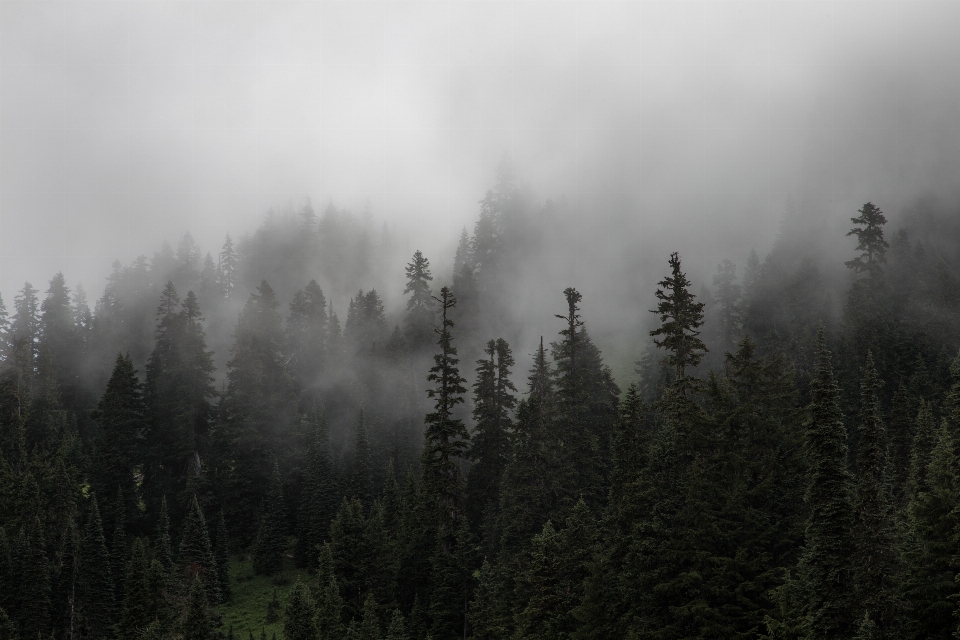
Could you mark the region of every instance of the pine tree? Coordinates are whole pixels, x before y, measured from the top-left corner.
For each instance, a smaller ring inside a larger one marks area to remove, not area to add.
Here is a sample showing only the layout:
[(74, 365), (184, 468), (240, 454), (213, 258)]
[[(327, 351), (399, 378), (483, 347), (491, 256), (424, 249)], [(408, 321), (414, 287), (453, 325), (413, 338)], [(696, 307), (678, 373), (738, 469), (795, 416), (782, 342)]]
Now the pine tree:
[(852, 229), (845, 235), (856, 235), (858, 242), (856, 250), (862, 252), (860, 256), (844, 263), (847, 267), (853, 269), (855, 273), (867, 272), (872, 279), (876, 279), (882, 271), (880, 265), (886, 262), (886, 250), (890, 245), (884, 238), (883, 227), (886, 223), (886, 219), (881, 210), (868, 201), (858, 212), (862, 215), (851, 219), (851, 222), (860, 227)]
[(323, 292), (315, 280), (311, 280), (304, 289), (296, 292), (290, 305), (290, 313), (287, 323), (287, 351), (289, 359), (289, 368), (302, 389), (312, 389), (319, 385), (321, 376), (326, 367), (328, 318), (326, 307), (327, 303)]
[(110, 570), (110, 557), (103, 534), (103, 528), (95, 496), (91, 502), (81, 542), (80, 564), (77, 583), (77, 607), (82, 633), (90, 637), (101, 637), (111, 635), (116, 616), (116, 605), (114, 585)]
[(810, 511), (806, 532), (806, 541), (800, 565), (806, 600), (804, 612), (809, 622), (809, 634), (812, 639), (847, 637), (853, 633), (859, 614), (853, 610), (851, 599), (853, 587), (851, 560), (851, 540), (853, 525), (852, 483), (847, 466), (847, 436), (839, 403), (839, 388), (834, 380), (829, 351), (826, 346), (825, 331), (822, 324), (817, 335), (817, 356), (814, 376), (810, 383), (812, 398), (810, 409), (811, 417), (807, 428), (806, 441), (809, 468), (807, 501)]
[[(960, 589), (955, 579), (957, 573), (954, 559), (958, 556), (960, 520), (956, 507), (960, 494), (954, 440), (945, 422), (939, 429), (937, 440), (922, 480), (915, 482), (915, 492), (908, 507), (907, 529), (903, 555), (906, 568), (903, 590), (911, 609), (911, 617), (917, 625), (917, 636), (930, 639), (951, 638), (956, 622), (954, 615), (957, 595)], [(918, 437), (923, 433), (924, 427), (921, 421)], [(920, 463), (915, 452), (914, 465)]]
[(365, 505), (371, 504), (374, 494), (374, 487), (372, 454), (367, 434), (367, 426), (362, 407), (361, 406), (356, 427), (354, 465), (351, 481), (351, 495), (358, 498)]
[(379, 621), (378, 606), (372, 594), (368, 594), (364, 602), (360, 624), (357, 630), (357, 640), (381, 640), (382, 636)]
[(232, 239), (227, 235), (221, 251), (219, 255), (219, 280), (220, 288), (224, 297), (229, 300), (234, 299), (237, 294), (237, 290), (239, 271), (239, 259), (233, 247)]
[(46, 636), (50, 629), (51, 584), (50, 575), (50, 566), (47, 555), (42, 523), (38, 515), (27, 517), (24, 546), (21, 550), (18, 593), (19, 605), (19, 628), (24, 637), (32, 638)]
[(133, 543), (131, 557), (126, 569), (125, 588), (120, 618), (117, 627), (117, 633), (120, 640), (135, 640), (152, 620), (156, 608), (150, 583), (149, 565), (142, 541), (138, 539)]
[(913, 422), (909, 414), (909, 396), (905, 386), (901, 381), (893, 396), (888, 430), (888, 455), (889, 482), (895, 507), (899, 509), (905, 506), (907, 498), (907, 487), (910, 468), (911, 448), (913, 437)]
[(330, 522), (336, 509), (336, 482), (330, 452), (330, 440), (326, 414), (323, 408), (314, 406), (310, 414), (312, 433), (307, 457), (309, 465), (305, 475), (305, 483), (298, 515), (298, 536), (295, 554), (299, 566), (316, 567), (319, 546), (329, 537)]
[(316, 603), (316, 616), (317, 626), (321, 639), (337, 637), (341, 633), (342, 627), (342, 619), (344, 604), (336, 576), (331, 543), (324, 543), (320, 550), (317, 575), (318, 588)]
[(393, 610), (385, 638), (385, 640), (410, 640), (410, 636), (407, 634), (403, 616), (398, 608)]
[(738, 340), (739, 333), (742, 327), (741, 309), (742, 287), (735, 283), (736, 277), (736, 266), (729, 260), (725, 260), (717, 267), (717, 273), (713, 278), (713, 284), (716, 288), (717, 312), (718, 325), (717, 334), (721, 340), (721, 344), (726, 348), (732, 347)]
[(124, 593), (125, 585), (124, 586), (127, 564), (127, 550), (125, 530), (125, 503), (122, 488), (118, 486), (117, 496), (113, 512), (114, 522), (114, 530), (110, 545), (111, 563), (111, 576), (114, 576), (114, 584), (117, 594)]
[(433, 280), (428, 261), (419, 250), (414, 253), (411, 263), (405, 267), (407, 283), (403, 293), (410, 295), (406, 305), (407, 314), (404, 322), (406, 342), (415, 350), (423, 349), (431, 343), (435, 321), (435, 313), (434, 302), (429, 282)]
[(275, 461), (272, 475), (261, 508), (260, 529), (254, 552), (253, 569), (260, 574), (273, 574), (282, 570), (283, 564), (283, 557), (286, 546), (286, 514), (283, 498), (283, 490), (278, 463)]
[(284, 617), (283, 630), (285, 640), (317, 640), (318, 632), (315, 618), (316, 614), (315, 605), (308, 588), (298, 579), (289, 595)]
[(497, 506), (500, 490), (500, 481), (510, 457), (510, 441), (513, 424), (510, 413), (516, 406), (516, 388), (510, 379), (511, 368), (515, 363), (509, 346), (505, 340), (489, 340), (485, 352), (489, 358), (477, 361), (477, 373), (474, 388), (473, 416), (475, 421), (474, 431), (471, 437), (470, 459), (474, 462), (467, 478), (468, 516), (475, 529), (480, 524), (484, 511)]
[[(198, 576), (203, 584), (204, 599), (209, 594), (210, 600), (217, 603), (220, 599), (219, 581), (216, 562), (212, 548), (205, 518), (195, 495), (191, 497), (186, 518), (183, 524), (183, 534), (178, 551), (177, 558), (181, 573), (185, 580), (192, 581), (192, 576)], [(184, 591), (188, 588), (184, 583)]]
[(10, 543), (7, 536), (5, 528), (0, 525), (0, 608), (9, 610), (13, 610), (14, 594), (14, 584), (13, 579), (14, 567), (11, 555)]
[(186, 610), (181, 627), (183, 640), (210, 640), (213, 636), (207, 595), (199, 575), (194, 574), (187, 599)]
[(166, 497), (162, 495), (158, 521), (156, 529), (156, 538), (154, 542), (155, 548), (155, 555), (161, 564), (165, 572), (171, 575), (173, 568), (173, 562), (172, 543), (170, 535), (170, 525)]
[(40, 325), (40, 319), (38, 308), (37, 290), (33, 288), (29, 282), (25, 282), (24, 286), (14, 299), (14, 306), (15, 312), (11, 320), (8, 339), (11, 345), (21, 344), (25, 346), (26, 363), (31, 371), (38, 354)]
[(332, 556), (333, 567), (343, 599), (343, 605), (346, 617), (352, 619), (360, 615), (365, 589), (364, 569), (366, 562), (365, 533), (366, 525), (362, 504), (356, 497), (348, 501), (345, 498), (331, 525), (330, 530), (331, 543), (329, 549)]
[(215, 538), (214, 551), (214, 558), (216, 569), (220, 594), (222, 603), (231, 599), (231, 592), (229, 578), (229, 544), (228, 533), (224, 516), (222, 509), (218, 515)]
[[(661, 326), (650, 332), (656, 346), (665, 349), (668, 353), (663, 363), (674, 368), (677, 388), (683, 393), (690, 384), (686, 374), (687, 367), (694, 367), (700, 362), (707, 348), (698, 337), (699, 333), (698, 329), (703, 325), (703, 313), (704, 303), (695, 301), (695, 297), (689, 290), (691, 284), (681, 269), (681, 260), (675, 251), (668, 260), (672, 270), (672, 274), (659, 282), (656, 296), (659, 301), (657, 309), (653, 312), (660, 316)], [(664, 336), (659, 341), (655, 336)]]
[(0, 640), (19, 640), (19, 635), (15, 625), (6, 612), (1, 606), (0, 609)]
[(449, 541), (439, 537), (431, 562), (431, 583), (429, 612), (432, 623), (430, 632), (436, 637), (467, 637), (468, 605), (472, 598), (473, 588), (473, 573), (478, 567), (477, 550), (467, 522), (462, 517), (457, 524), (455, 535)]
[(877, 396), (880, 383), (873, 362), (872, 354), (868, 353), (861, 383), (861, 412), (854, 530), (855, 534), (855, 580), (857, 604), (855, 611), (864, 610), (873, 627), (876, 638), (900, 638), (903, 634), (901, 623), (903, 609), (898, 596), (899, 559), (896, 547), (896, 536), (891, 497), (886, 475), (887, 468), (886, 445)]
[(456, 299), (448, 287), (442, 287), (440, 298), (435, 298), (440, 305), (442, 320), (438, 343), (440, 350), (434, 357), (435, 364), (431, 369), (427, 379), (436, 385), (428, 391), (428, 396), (435, 399), (434, 410), (425, 416), (424, 447), (421, 460), (425, 490), (435, 505), (441, 535), (451, 536), (454, 530), (450, 523), (460, 506), (461, 479), (458, 459), (463, 458), (466, 451), (469, 435), (462, 421), (455, 417), (454, 410), (457, 405), (462, 403), (466, 380), (459, 375), (457, 352), (450, 329), (454, 322), (448, 318), (448, 313), (456, 304)]
[[(136, 499), (137, 491), (135, 480), (131, 471), (141, 460), (144, 408), (140, 384), (129, 355), (119, 354), (105, 392), (92, 415), (99, 426), (97, 473), (97, 486), (103, 495), (108, 495), (119, 488), (125, 500), (124, 507), (129, 511)], [(111, 520), (115, 521), (116, 515)]]

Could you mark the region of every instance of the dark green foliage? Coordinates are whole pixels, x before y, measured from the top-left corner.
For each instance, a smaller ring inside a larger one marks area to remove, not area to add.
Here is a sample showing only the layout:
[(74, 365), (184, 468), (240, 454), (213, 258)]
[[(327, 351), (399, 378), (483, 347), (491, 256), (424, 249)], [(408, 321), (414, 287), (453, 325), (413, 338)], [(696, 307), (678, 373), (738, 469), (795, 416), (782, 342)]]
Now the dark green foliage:
[(156, 559), (160, 562), (164, 569), (169, 573), (173, 571), (173, 562), (172, 543), (170, 535), (170, 526), (166, 498), (164, 495), (161, 499), (161, 504), (154, 542)]
[(399, 610), (395, 609), (392, 614), (390, 620), (384, 640), (410, 640), (410, 636), (407, 634), (403, 616)]
[(656, 296), (659, 300), (657, 308), (654, 312), (660, 316), (661, 326), (650, 332), (657, 347), (665, 349), (667, 353), (664, 363), (675, 369), (676, 380), (680, 382), (686, 380), (686, 368), (698, 365), (707, 349), (698, 337), (699, 333), (698, 329), (702, 326), (704, 303), (695, 301), (695, 297), (689, 290), (691, 283), (681, 270), (681, 263), (678, 255), (675, 251), (670, 257), (671, 275), (659, 282)]
[(362, 504), (357, 498), (348, 501), (344, 500), (331, 525), (330, 532), (331, 542), (329, 546), (333, 567), (342, 596), (346, 617), (350, 619), (359, 616), (365, 591), (364, 575), (363, 570), (367, 559), (365, 546), (365, 521)]
[(275, 461), (273, 473), (262, 503), (259, 532), (254, 551), (254, 570), (261, 574), (271, 574), (279, 572), (282, 568), (284, 552), (286, 548), (286, 533), (287, 525), (279, 467)]
[(876, 278), (881, 269), (880, 265), (886, 262), (886, 250), (890, 245), (884, 238), (883, 227), (886, 223), (886, 219), (881, 210), (868, 201), (858, 212), (862, 215), (851, 219), (851, 222), (860, 227), (849, 230), (848, 235), (856, 235), (858, 242), (856, 250), (862, 252), (860, 256), (844, 263), (847, 267), (853, 269), (856, 273), (867, 272), (872, 278)]
[(428, 261), (419, 250), (414, 253), (412, 260), (405, 268), (407, 283), (403, 293), (410, 294), (406, 304), (407, 313), (404, 323), (406, 341), (414, 349), (422, 349), (429, 346), (432, 340), (436, 314), (434, 302), (429, 282), (433, 280)]
[[(99, 426), (99, 436), (97, 446), (97, 486), (100, 490), (100, 495), (111, 495), (120, 490), (124, 499), (125, 516), (131, 515), (138, 491), (131, 471), (142, 459), (144, 408), (141, 386), (129, 355), (119, 354), (105, 392), (98, 403), (96, 411), (92, 414)], [(113, 513), (108, 522), (117, 521)]]
[[(922, 480), (916, 482), (916, 488), (908, 507), (908, 525), (903, 554), (906, 570), (903, 589), (911, 609), (911, 617), (916, 622), (919, 638), (951, 638), (956, 624), (954, 616), (956, 598), (960, 590), (955, 579), (956, 574), (955, 559), (958, 553), (958, 532), (960, 528), (960, 517), (955, 506), (960, 498), (954, 440), (944, 423), (937, 435), (937, 440)], [(920, 422), (918, 440), (926, 427)]]
[(0, 606), (0, 640), (19, 640), (19, 636), (16, 627), (4, 609)]
[(449, 540), (438, 538), (431, 560), (431, 584), (429, 608), (432, 635), (438, 638), (464, 636), (467, 623), (468, 605), (472, 597), (473, 585), (473, 573), (478, 565), (477, 548), (465, 519), (460, 519), (454, 536)]
[(847, 466), (847, 435), (839, 405), (839, 390), (834, 378), (822, 325), (817, 336), (818, 346), (815, 374), (811, 381), (812, 399), (806, 437), (807, 456), (810, 463), (807, 499), (810, 511), (803, 554), (800, 565), (806, 600), (804, 612), (809, 622), (809, 634), (813, 639), (846, 637), (855, 632), (860, 613), (853, 610), (852, 537), (854, 521), (851, 479)]
[(77, 582), (76, 603), (82, 634), (91, 637), (110, 636), (116, 619), (116, 596), (110, 569), (110, 557), (103, 534), (103, 528), (95, 496), (89, 506), (81, 542), (80, 563)]
[(213, 637), (211, 625), (211, 619), (207, 597), (203, 584), (198, 574), (194, 574), (190, 586), (185, 609), (185, 614), (181, 623), (181, 632), (184, 640), (208, 640)]
[(117, 496), (113, 511), (114, 521), (113, 535), (110, 541), (111, 567), (111, 574), (114, 578), (114, 584), (117, 594), (123, 593), (127, 566), (127, 550), (125, 528), (125, 503), (122, 488), (118, 487)]
[(877, 394), (880, 384), (873, 363), (872, 356), (869, 352), (861, 383), (861, 407), (854, 531), (855, 535), (855, 564), (856, 612), (863, 610), (870, 623), (872, 638), (901, 638), (903, 634), (903, 608), (900, 601), (898, 579), (900, 571), (891, 493), (887, 479), (887, 463), (885, 433), (881, 423)]
[(135, 640), (155, 617), (157, 606), (150, 579), (150, 569), (146, 553), (142, 541), (138, 538), (133, 545), (130, 560), (126, 570), (125, 588), (121, 613), (117, 627), (117, 634), (120, 640)]
[(321, 377), (327, 364), (328, 317), (326, 308), (327, 302), (322, 290), (315, 281), (311, 280), (304, 289), (296, 292), (290, 305), (290, 314), (286, 325), (287, 337), (287, 352), (289, 356), (289, 369), (299, 384), (301, 389), (313, 389), (319, 386)]
[(382, 638), (379, 620), (378, 606), (372, 594), (369, 594), (364, 601), (360, 623), (356, 630), (356, 638), (359, 640), (381, 640)]
[(427, 380), (436, 385), (428, 391), (428, 397), (435, 399), (434, 410), (425, 416), (424, 446), (421, 458), (423, 473), (424, 490), (435, 507), (441, 535), (452, 536), (452, 528), (447, 520), (460, 507), (462, 482), (458, 460), (465, 456), (469, 435), (463, 422), (455, 416), (454, 411), (457, 405), (463, 403), (463, 394), (467, 391), (463, 385), (467, 381), (459, 375), (457, 351), (453, 344), (452, 328), (454, 322), (448, 318), (448, 311), (456, 306), (456, 299), (448, 287), (443, 287), (439, 299), (442, 321), (438, 339), (439, 353), (433, 356), (435, 364), (430, 370)]
[(23, 636), (29, 638), (46, 636), (50, 629), (51, 584), (50, 571), (42, 525), (38, 515), (28, 519), (22, 547), (18, 551), (20, 568), (16, 590), (16, 597), (19, 602), (18, 628)]
[(738, 342), (742, 324), (741, 300), (742, 296), (742, 287), (735, 283), (736, 277), (736, 266), (729, 260), (724, 260), (717, 268), (717, 273), (713, 278), (713, 284), (716, 288), (716, 307), (714, 315), (716, 319), (715, 335), (719, 338), (720, 345), (726, 348), (731, 348)]
[(214, 558), (218, 581), (218, 586), (222, 603), (229, 600), (231, 596), (229, 577), (229, 538), (223, 511), (221, 510), (218, 515), (216, 529), (214, 549)]
[(316, 614), (315, 605), (308, 587), (298, 580), (289, 594), (284, 617), (283, 630), (285, 640), (318, 640), (318, 632), (315, 618)]
[(320, 549), (317, 576), (317, 582), (318, 586), (316, 602), (316, 618), (318, 631), (322, 639), (334, 637), (341, 633), (344, 603), (336, 575), (336, 568), (330, 543), (325, 543)]
[(272, 624), (278, 622), (281, 618), (281, 604), (276, 590), (274, 587), (272, 598), (267, 604), (265, 617), (264, 619), (267, 624)]
[(357, 498), (364, 504), (370, 505), (374, 496), (373, 462), (370, 444), (367, 433), (367, 426), (362, 407), (356, 424), (353, 473), (351, 481), (351, 495)]
[(337, 491), (331, 455), (329, 431), (325, 411), (320, 407), (312, 410), (309, 416), (312, 431), (307, 456), (308, 466), (306, 471), (301, 503), (298, 512), (298, 539), (295, 553), (298, 565), (315, 567), (319, 546), (328, 538), (330, 523), (336, 508), (335, 500)]
[(219, 581), (217, 574), (217, 566), (209, 536), (206, 521), (195, 495), (190, 502), (188, 512), (182, 528), (183, 532), (177, 555), (179, 578), (184, 581), (185, 591), (193, 580), (193, 576), (197, 576), (203, 584), (204, 597), (209, 597), (214, 604), (220, 600)]
[(907, 498), (907, 485), (909, 477), (912, 443), (914, 435), (914, 421), (910, 415), (909, 408), (909, 396), (904, 384), (900, 383), (893, 397), (889, 423), (887, 430), (888, 473), (888, 481), (895, 507), (900, 509), (905, 506)]
[(479, 527), (485, 510), (498, 507), (501, 478), (510, 459), (510, 447), (513, 427), (511, 413), (516, 405), (516, 387), (510, 379), (511, 369), (515, 363), (509, 345), (502, 339), (489, 341), (484, 352), (489, 358), (479, 360), (474, 388), (473, 413), (475, 424), (471, 438), (470, 458), (473, 462), (467, 480), (466, 489), (469, 501), (468, 516), (475, 530)]

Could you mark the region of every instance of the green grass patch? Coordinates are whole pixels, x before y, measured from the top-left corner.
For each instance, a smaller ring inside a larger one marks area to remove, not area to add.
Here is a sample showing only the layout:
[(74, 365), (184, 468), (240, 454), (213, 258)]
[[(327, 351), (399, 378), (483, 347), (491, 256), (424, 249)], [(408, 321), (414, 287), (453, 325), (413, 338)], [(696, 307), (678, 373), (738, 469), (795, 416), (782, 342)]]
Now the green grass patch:
[[(286, 557), (283, 573), (273, 576), (254, 575), (251, 559), (246, 555), (242, 557), (230, 557), (229, 581), (232, 594), (231, 600), (219, 607), (223, 625), (222, 629), (225, 634), (232, 624), (236, 640), (249, 640), (249, 632), (252, 631), (255, 640), (260, 640), (261, 629), (265, 630), (267, 639), (271, 640), (276, 633), (276, 640), (283, 640), (282, 623), (283, 612), (286, 606), (287, 596), (299, 576), (303, 582), (308, 582), (310, 578), (305, 569), (299, 569), (294, 566), (292, 559)], [(279, 617), (277, 622), (267, 623), (268, 606), (274, 595), (275, 589), (280, 603)]]

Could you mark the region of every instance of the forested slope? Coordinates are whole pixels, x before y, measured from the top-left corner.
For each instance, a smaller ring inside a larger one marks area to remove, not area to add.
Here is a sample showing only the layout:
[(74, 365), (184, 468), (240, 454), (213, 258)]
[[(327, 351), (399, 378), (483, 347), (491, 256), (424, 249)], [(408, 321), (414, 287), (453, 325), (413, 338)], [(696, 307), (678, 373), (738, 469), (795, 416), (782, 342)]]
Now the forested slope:
[[(402, 256), (392, 234), (333, 206), (271, 214), (257, 231), (204, 258), (190, 237), (113, 271), (95, 304), (57, 273), (43, 295), (28, 283), (0, 313), (0, 638), (208, 638), (261, 632), (223, 627), (220, 613), (232, 600), (231, 558), (248, 558), (259, 575), (298, 576), (281, 606), (286, 638), (313, 638), (951, 638), (957, 629), (960, 483), (960, 255), (950, 218), (925, 211), (901, 215), (896, 230), (871, 202), (853, 216), (846, 264), (821, 264), (785, 234), (762, 261), (755, 252), (741, 269), (726, 259), (699, 291), (684, 271), (681, 254), (665, 255), (656, 293), (635, 315), (649, 318), (649, 350), (637, 354), (636, 380), (621, 389), (590, 333), (590, 291), (560, 290), (533, 355), (514, 353), (517, 337), (531, 333), (511, 311), (519, 274), (550, 248), (540, 228), (557, 221), (552, 204), (536, 205), (505, 168), (481, 205), (473, 233), (462, 233), (451, 274), (435, 274), (421, 251)], [(402, 306), (386, 307), (382, 287), (405, 279)]]

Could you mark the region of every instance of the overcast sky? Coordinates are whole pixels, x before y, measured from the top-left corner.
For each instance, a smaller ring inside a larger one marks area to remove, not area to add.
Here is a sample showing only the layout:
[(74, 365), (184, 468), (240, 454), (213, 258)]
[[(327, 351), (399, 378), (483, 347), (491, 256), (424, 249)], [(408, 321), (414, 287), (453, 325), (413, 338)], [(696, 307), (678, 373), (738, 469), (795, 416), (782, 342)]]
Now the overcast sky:
[(267, 209), (310, 197), (318, 209), (329, 201), (358, 210), (369, 204), (374, 218), (407, 230), (428, 255), (450, 251), (461, 226), (471, 223), (500, 156), (507, 152), (540, 198), (569, 198), (624, 252), (635, 246), (710, 256), (746, 240), (762, 250), (773, 240), (789, 199), (806, 215), (825, 214), (841, 220), (870, 198), (888, 212), (929, 191), (950, 200), (957, 179), (960, 94), (959, 2), (301, 2), (2, 0), (0, 4), (0, 289), (8, 306), (26, 278), (43, 292), (51, 275), (62, 270), (71, 286), (82, 280), (92, 299), (99, 296), (112, 260), (128, 261), (189, 230), (205, 250), (216, 252), (225, 235), (253, 231)]

